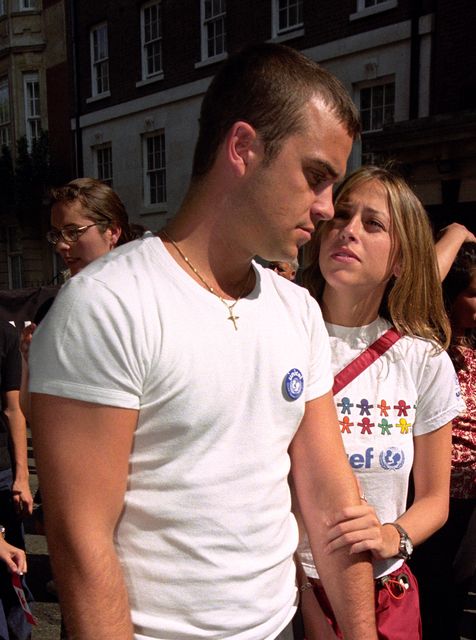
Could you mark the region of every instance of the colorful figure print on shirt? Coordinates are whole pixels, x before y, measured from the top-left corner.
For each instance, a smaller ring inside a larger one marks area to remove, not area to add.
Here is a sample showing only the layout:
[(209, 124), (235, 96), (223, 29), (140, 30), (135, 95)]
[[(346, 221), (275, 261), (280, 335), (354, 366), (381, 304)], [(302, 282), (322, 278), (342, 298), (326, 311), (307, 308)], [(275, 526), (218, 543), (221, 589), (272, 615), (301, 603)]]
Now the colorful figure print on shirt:
[(391, 406), (387, 404), (386, 400), (382, 398), (381, 402), (377, 406), (380, 410), (380, 416), (383, 416), (388, 417), (388, 411), (391, 410)]
[[(351, 427), (355, 424), (361, 428), (360, 433), (366, 435), (372, 435), (372, 429), (376, 424), (380, 430), (379, 435), (386, 436), (391, 435), (391, 429), (395, 427), (400, 434), (411, 434), (412, 430), (412, 419), (413, 413), (416, 409), (416, 403), (409, 404), (405, 399), (400, 399), (392, 401), (382, 399), (379, 403), (371, 404), (368, 398), (363, 398), (358, 402), (353, 402), (349, 396), (344, 396), (337, 400), (336, 405), (340, 410), (340, 414), (344, 417), (339, 421), (341, 428), (341, 433), (352, 433)], [(351, 421), (353, 417), (362, 417), (361, 421), (355, 423)], [(391, 421), (394, 417), (395, 422)], [(408, 415), (412, 412), (412, 416)]]
[(361, 422), (358, 423), (358, 426), (361, 426), (361, 434), (367, 433), (367, 434), (371, 435), (372, 433), (372, 429), (375, 425), (376, 424), (369, 421), (371, 420), (367, 417), (364, 417)]
[(338, 422), (341, 426), (341, 433), (351, 433), (351, 431), (350, 427), (354, 426), (354, 422), (350, 422), (350, 418), (348, 416), (344, 416), (342, 420)]
[(378, 425), (381, 430), (381, 435), (391, 435), (390, 428), (394, 427), (393, 426), (386, 418), (383, 418), (381, 423), (378, 423)]
[(350, 399), (347, 397), (343, 397), (341, 401), (337, 403), (337, 406), (342, 408), (341, 413), (344, 414), (351, 414), (351, 410), (354, 406), (355, 405), (350, 403)]
[(370, 416), (370, 411), (373, 407), (374, 406), (368, 403), (370, 402), (366, 399), (365, 398), (361, 399), (360, 404), (356, 404), (357, 408), (360, 408), (360, 416), (365, 415)]
[(400, 432), (401, 434), (405, 434), (409, 433), (409, 429), (411, 426), (411, 424), (407, 422), (406, 418), (401, 418), (399, 421), (397, 426), (401, 427), (400, 428)]
[(411, 408), (411, 406), (406, 404), (407, 403), (403, 400), (399, 400), (396, 406), (395, 404), (393, 409), (398, 410), (398, 417), (403, 416), (407, 417), (407, 410)]

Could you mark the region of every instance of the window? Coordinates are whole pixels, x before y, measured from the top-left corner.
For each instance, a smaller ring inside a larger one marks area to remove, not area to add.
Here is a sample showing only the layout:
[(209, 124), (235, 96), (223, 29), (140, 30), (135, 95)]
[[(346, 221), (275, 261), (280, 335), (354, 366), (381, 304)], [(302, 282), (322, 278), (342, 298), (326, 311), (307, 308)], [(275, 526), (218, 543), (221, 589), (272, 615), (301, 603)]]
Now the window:
[(225, 40), (226, 36), (225, 25), (226, 8), (225, 4), (225, 0), (201, 0), (202, 32), (202, 60), (215, 57), (225, 53)]
[(9, 91), (8, 78), (0, 79), (0, 148), (4, 146), (10, 146), (10, 108)]
[(91, 31), (90, 45), (91, 51), (91, 69), (92, 91), (92, 96), (100, 96), (109, 93), (109, 72), (108, 49), (108, 37), (107, 24), (104, 23), (95, 27)]
[(162, 132), (149, 135), (144, 138), (144, 152), (145, 156), (144, 160), (145, 172), (145, 200), (147, 205), (162, 203), (166, 202), (166, 169), (165, 146), (165, 134)]
[(19, 228), (15, 226), (10, 226), (7, 230), (7, 243), (8, 265), (8, 269), (9, 285), (10, 289), (21, 288), (23, 283), (22, 272), (22, 258), (20, 238)]
[(354, 20), (364, 18), (368, 16), (395, 8), (398, 4), (398, 0), (357, 0), (356, 7), (356, 12), (350, 15), (350, 20)]
[(303, 26), (303, 0), (273, 0), (273, 36), (280, 35), (294, 30)]
[(6, 0), (0, 0), (0, 16), (2, 16), (6, 14)]
[(24, 74), (24, 88), (25, 110), (25, 126), (27, 139), (29, 148), (31, 149), (33, 141), (40, 137), (41, 125), (40, 95), (39, 76), (38, 72)]
[(144, 80), (162, 73), (162, 27), (161, 2), (153, 2), (155, 3), (145, 5), (141, 11), (141, 30), (142, 52), (142, 79)]
[(367, 132), (380, 130), (386, 125), (393, 123), (394, 119), (395, 101), (395, 86), (394, 82), (387, 82), (389, 83), (360, 88), (360, 110), (362, 121), (362, 131)]
[(363, 9), (376, 6), (376, 5), (385, 3), (388, 0), (359, 0), (358, 5), (360, 10)]
[(112, 146), (109, 144), (108, 144), (95, 148), (96, 164), (96, 175), (99, 180), (112, 187), (113, 179), (112, 152)]
[(20, 11), (31, 10), (36, 9), (36, 0), (20, 0), (19, 5)]

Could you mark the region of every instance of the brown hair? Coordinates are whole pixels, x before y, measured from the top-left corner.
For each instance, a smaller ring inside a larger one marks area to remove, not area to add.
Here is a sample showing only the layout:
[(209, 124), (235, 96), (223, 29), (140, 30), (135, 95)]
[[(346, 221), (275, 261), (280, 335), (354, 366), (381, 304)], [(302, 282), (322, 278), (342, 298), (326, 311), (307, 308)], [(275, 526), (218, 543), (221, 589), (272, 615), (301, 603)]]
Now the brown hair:
[(202, 102), (199, 135), (194, 156), (192, 177), (197, 178), (206, 174), (213, 164), (218, 149), (230, 128), (237, 121), (245, 121), (256, 129), (264, 143), (265, 159), (268, 163), (277, 155), (285, 138), (302, 130), (304, 125), (303, 107), (313, 97), (318, 96), (344, 126), (353, 140), (360, 134), (360, 116), (348, 93), (340, 81), (313, 61), (297, 51), (282, 45), (265, 43), (251, 46), (230, 57), (210, 84)]
[[(402, 177), (389, 169), (365, 165), (349, 175), (340, 186), (335, 195), (335, 209), (339, 207), (339, 201), (345, 199), (352, 190), (369, 181), (376, 180), (381, 184), (387, 196), (391, 219), (393, 242), (393, 260), (400, 263), (399, 276), (392, 276), (388, 284), (380, 306), (379, 313), (393, 324), (401, 333), (433, 340), (443, 348), (447, 348), (450, 338), (450, 327), (445, 311), (431, 227), (426, 213), (421, 203), (413, 191)], [(319, 252), (320, 240), (331, 222), (322, 222), (306, 250), (306, 268), (303, 273), (303, 282), (318, 301), (322, 295), (325, 282), (319, 267)]]
[(124, 205), (118, 195), (106, 184), (94, 178), (86, 177), (75, 179), (63, 186), (49, 189), (50, 206), (58, 202), (65, 203), (71, 203), (78, 200), (85, 209), (85, 216), (105, 229), (113, 227), (120, 229), (121, 233), (117, 243), (118, 246), (141, 236), (145, 229), (140, 225), (131, 225)]

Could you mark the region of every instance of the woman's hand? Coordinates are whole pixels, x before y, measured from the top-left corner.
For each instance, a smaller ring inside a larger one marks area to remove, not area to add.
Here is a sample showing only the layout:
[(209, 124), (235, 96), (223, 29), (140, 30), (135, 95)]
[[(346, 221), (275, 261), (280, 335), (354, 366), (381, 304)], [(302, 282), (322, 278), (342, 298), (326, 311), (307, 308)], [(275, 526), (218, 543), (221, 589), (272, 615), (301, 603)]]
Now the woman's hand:
[(5, 562), (9, 570), (13, 573), (21, 575), (27, 571), (27, 564), (26, 555), (24, 551), (9, 544), (2, 538), (0, 541), (0, 559)]
[(342, 510), (329, 525), (327, 549), (329, 553), (341, 548), (348, 546), (351, 554), (370, 551), (376, 559), (386, 559), (398, 554), (400, 536), (394, 526), (381, 524), (372, 506), (363, 501), (362, 505), (349, 507)]
[(22, 332), (20, 343), (20, 350), (24, 360), (28, 363), (29, 350), (32, 339), (33, 334), (37, 327), (37, 324), (32, 323), (25, 327)]

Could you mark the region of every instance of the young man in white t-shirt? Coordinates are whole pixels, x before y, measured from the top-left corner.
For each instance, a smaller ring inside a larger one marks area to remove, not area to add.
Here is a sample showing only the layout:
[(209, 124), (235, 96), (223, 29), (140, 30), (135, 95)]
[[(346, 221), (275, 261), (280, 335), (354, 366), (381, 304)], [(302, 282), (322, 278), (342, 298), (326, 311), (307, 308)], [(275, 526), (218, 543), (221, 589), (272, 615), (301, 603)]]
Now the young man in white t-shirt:
[(333, 216), (332, 187), (344, 174), (352, 143), (359, 130), (358, 116), (347, 93), (336, 79), (296, 51), (277, 45), (258, 45), (230, 58), (211, 84), (203, 103), (191, 185), (175, 218), (158, 237), (145, 237), (91, 264), (66, 285), (33, 340), (30, 357), (34, 437), (52, 561), (70, 637), (91, 640), (231, 638), (242, 640), (292, 639), (291, 622), (297, 602), (293, 556), (297, 542), (297, 527), (290, 510), (288, 476), (290, 468), (319, 572), (348, 640), (376, 640), (371, 569), (366, 555), (352, 557), (345, 551), (326, 553), (322, 541), (333, 510), (359, 503), (358, 490), (344, 454), (332, 398), (328, 343), (318, 306), (305, 291), (251, 261), (256, 254), (267, 260), (291, 261), (310, 237), (318, 220)]

